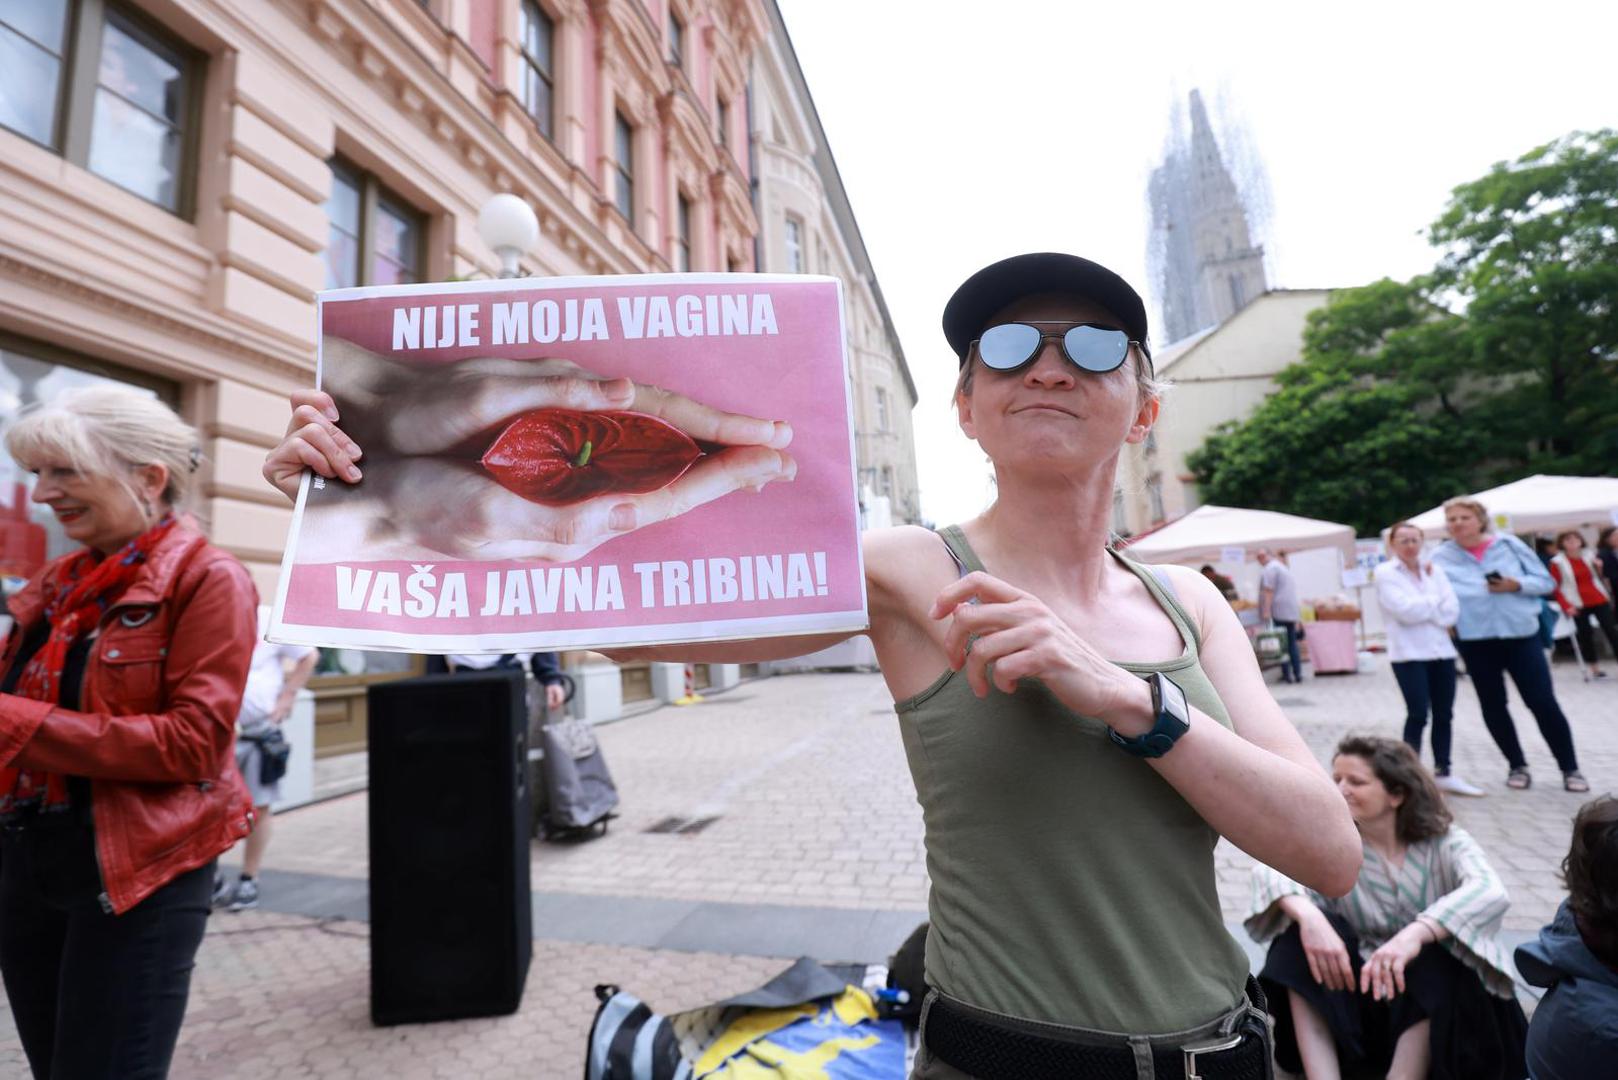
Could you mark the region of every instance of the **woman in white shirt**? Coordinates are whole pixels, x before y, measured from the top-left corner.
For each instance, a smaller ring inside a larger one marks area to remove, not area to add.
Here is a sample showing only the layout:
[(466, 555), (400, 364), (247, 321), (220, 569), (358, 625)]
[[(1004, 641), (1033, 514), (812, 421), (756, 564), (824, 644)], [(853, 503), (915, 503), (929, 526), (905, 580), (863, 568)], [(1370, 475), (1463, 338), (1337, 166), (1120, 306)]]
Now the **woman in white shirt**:
[(1406, 520), (1392, 526), (1387, 541), (1392, 559), (1377, 567), (1375, 578), (1379, 602), (1386, 619), (1389, 652), (1393, 670), (1408, 709), (1403, 739), (1420, 756), (1424, 729), (1431, 709), (1435, 781), (1441, 790), (1461, 795), (1482, 796), (1484, 791), (1452, 773), (1450, 760), (1452, 716), (1456, 685), (1455, 658), (1457, 654), (1449, 633), (1458, 618), (1459, 602), (1446, 575), (1421, 558), (1423, 531)]

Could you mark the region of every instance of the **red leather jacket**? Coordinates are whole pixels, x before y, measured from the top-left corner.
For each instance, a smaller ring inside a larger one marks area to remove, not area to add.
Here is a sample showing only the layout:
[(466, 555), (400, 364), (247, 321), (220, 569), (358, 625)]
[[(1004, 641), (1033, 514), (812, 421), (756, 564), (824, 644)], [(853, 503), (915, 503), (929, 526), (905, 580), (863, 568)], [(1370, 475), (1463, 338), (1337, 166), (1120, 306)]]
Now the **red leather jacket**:
[[(127, 590), (105, 613), (87, 659), (78, 712), (10, 694), (0, 694), (0, 763), (89, 778), (104, 910), (121, 914), (180, 874), (207, 863), (250, 832), (253, 818), (251, 800), (233, 759), (234, 730), (256, 637), (256, 590), (245, 568), (232, 556), (208, 544), (187, 515), (158, 543)], [(28, 630), (43, 620), (46, 591), (62, 563), (50, 562), (8, 601), (15, 623), (0, 658), (0, 672), (8, 671)]]

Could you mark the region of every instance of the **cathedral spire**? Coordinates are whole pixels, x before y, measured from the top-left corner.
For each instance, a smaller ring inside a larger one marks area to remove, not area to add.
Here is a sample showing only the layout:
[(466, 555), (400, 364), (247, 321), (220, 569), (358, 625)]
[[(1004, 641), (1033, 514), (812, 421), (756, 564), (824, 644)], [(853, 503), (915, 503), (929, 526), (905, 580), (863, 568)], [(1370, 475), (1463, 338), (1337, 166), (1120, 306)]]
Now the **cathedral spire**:
[(1177, 108), (1172, 118), (1170, 140), (1162, 163), (1152, 174), (1149, 192), (1152, 215), (1148, 257), (1155, 290), (1162, 308), (1162, 323), (1167, 341), (1177, 340), (1225, 321), (1268, 288), (1261, 246), (1253, 242), (1247, 206), (1223, 156), (1199, 89), (1193, 89), (1189, 96), (1190, 128), (1188, 139)]

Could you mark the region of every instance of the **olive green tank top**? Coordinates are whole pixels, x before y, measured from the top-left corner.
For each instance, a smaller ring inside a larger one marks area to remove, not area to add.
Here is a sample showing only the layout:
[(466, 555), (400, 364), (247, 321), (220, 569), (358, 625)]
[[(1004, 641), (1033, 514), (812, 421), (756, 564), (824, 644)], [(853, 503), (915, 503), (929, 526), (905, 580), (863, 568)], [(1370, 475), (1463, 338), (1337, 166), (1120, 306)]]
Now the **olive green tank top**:
[[(929, 688), (895, 706), (925, 825), (930, 887), (926, 970), (930, 984), (949, 996), (1002, 1014), (1123, 1034), (1162, 1034), (1191, 1028), (1226, 1012), (1241, 1000), (1249, 963), (1224, 926), (1217, 892), (1213, 852), (1218, 835), (1148, 763), (1113, 746), (1103, 722), (1071, 712), (1036, 680), (1024, 680), (1011, 696), (995, 690), (983, 701), (974, 695), (964, 675), (947, 670)], [(1186, 645), (1181, 658), (1162, 663), (1120, 663), (1129, 672), (1165, 672), (1204, 715), (1229, 728), (1229, 716), (1198, 660), (1199, 635), (1183, 608), (1148, 569), (1120, 555), (1176, 625)], [(939, 532), (964, 572), (984, 569), (957, 526)]]

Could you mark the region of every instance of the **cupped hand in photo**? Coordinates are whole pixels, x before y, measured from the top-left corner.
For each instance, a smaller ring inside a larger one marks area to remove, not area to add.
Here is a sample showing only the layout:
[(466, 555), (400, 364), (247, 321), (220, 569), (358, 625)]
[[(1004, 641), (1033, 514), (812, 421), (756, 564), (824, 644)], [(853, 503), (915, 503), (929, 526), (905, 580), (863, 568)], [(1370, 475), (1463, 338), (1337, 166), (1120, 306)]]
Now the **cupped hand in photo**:
[(424, 457), (399, 460), (382, 483), (387, 511), (374, 525), (367, 544), (382, 550), (424, 550), (455, 559), (535, 559), (559, 562), (576, 561), (606, 541), (679, 516), (737, 491), (758, 490), (772, 482), (793, 480), (798, 466), (791, 456), (768, 446), (729, 447), (705, 456), (671, 484), (656, 491), (635, 494), (609, 493), (566, 505), (551, 506), (533, 502), (505, 488), (474, 465), (460, 460)]
[[(575, 560), (607, 540), (682, 514), (730, 493), (794, 478), (797, 464), (784, 450), (794, 435), (788, 423), (717, 410), (667, 389), (599, 375), (560, 358), (529, 361), (488, 358), (431, 367), (399, 363), (341, 339), (327, 338), (323, 349), (326, 392), (307, 390), (293, 394), (293, 415), (284, 440), (266, 457), (264, 476), (290, 498), (295, 498), (305, 468), (344, 484), (308, 504), (299, 555), (306, 561), (331, 561), (364, 550), (372, 557), (532, 558), (559, 561)], [(504, 488), (478, 460), (507, 423), (546, 408), (589, 413), (641, 413), (678, 429), (706, 451), (671, 483), (654, 491), (607, 492), (567, 505), (545, 505)]]

